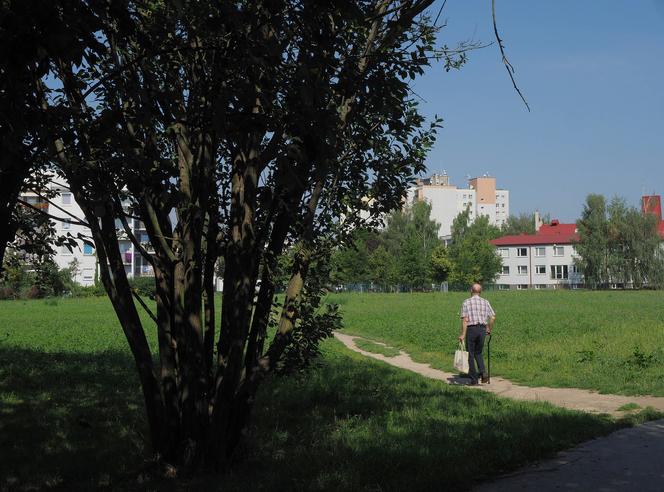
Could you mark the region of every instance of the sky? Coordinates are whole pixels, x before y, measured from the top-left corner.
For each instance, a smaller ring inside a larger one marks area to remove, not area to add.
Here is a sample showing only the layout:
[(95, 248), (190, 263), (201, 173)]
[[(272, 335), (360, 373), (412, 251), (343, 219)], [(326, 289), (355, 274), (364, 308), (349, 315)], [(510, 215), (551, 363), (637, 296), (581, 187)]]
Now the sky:
[[(436, 144), (427, 158), (428, 172), (447, 170), (452, 184), (465, 187), (467, 175), (476, 176), (487, 173), (497, 178), (497, 187), (510, 190), (510, 212), (517, 215), (538, 210), (566, 222), (573, 222), (580, 216), (586, 196), (591, 193), (623, 197), (629, 205), (638, 206), (642, 194), (664, 194), (664, 0), (496, 0), (496, 16), (508, 58), (516, 70), (515, 78), (532, 109), (529, 113), (513, 89), (496, 45), (470, 52), (467, 64), (459, 70), (446, 73), (441, 64), (433, 65), (424, 76), (413, 84), (413, 90), (420, 97), (421, 110), (428, 116), (437, 115), (445, 119)], [(451, 47), (462, 41), (494, 42), (490, 0), (448, 0), (441, 16), (448, 24), (440, 33), (439, 40)]]

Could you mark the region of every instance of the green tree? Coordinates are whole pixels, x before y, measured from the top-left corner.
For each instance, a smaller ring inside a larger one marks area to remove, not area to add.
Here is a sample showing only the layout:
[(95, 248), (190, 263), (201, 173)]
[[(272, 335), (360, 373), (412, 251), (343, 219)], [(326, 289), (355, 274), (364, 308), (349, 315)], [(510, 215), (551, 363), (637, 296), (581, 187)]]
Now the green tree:
[(371, 281), (387, 290), (390, 289), (398, 283), (399, 279), (396, 258), (381, 244), (372, 252), (369, 258), (369, 263), (370, 277)]
[[(100, 7), (86, 27), (102, 47), (92, 46), (76, 58), (54, 55), (38, 101), (50, 123), (45, 136), (50, 147), (43, 157), (65, 177), (91, 231), (103, 283), (135, 360), (144, 398), (153, 450), (183, 473), (192, 473), (203, 466), (227, 467), (248, 420), (256, 393), (265, 376), (303, 358), (336, 324), (333, 306), (324, 320), (317, 317), (322, 275), (332, 248), (366, 221), (359, 210), (369, 211), (369, 223), (399, 206), (412, 177), (423, 170), (425, 154), (434, 142), (438, 119), (427, 125), (408, 87), (433, 59), (442, 60), (448, 70), (464, 64), (464, 49), (437, 48), (437, 28), (424, 12), (433, 1), (267, 2), (140, 2), (128, 0), (121, 6), (81, 0), (70, 4)], [(155, 274), (157, 354), (152, 353), (125, 271), (119, 249), (116, 219)], [(287, 251), (293, 254), (282, 305), (275, 302), (275, 292), (279, 260)], [(215, 314), (213, 276), (218, 257), (224, 256), (224, 301), (220, 314)], [(411, 248), (423, 257), (434, 244), (428, 232), (414, 227)], [(126, 220), (136, 217), (145, 224), (152, 250), (132, 234)], [(269, 341), (267, 327), (273, 321), (275, 334)]]
[(387, 228), (382, 236), (387, 250), (395, 260), (398, 283), (411, 289), (419, 289), (431, 283), (430, 257), (433, 250), (440, 242), (438, 235), (439, 225), (430, 218), (431, 206), (425, 202), (417, 202), (408, 208), (394, 212), (388, 220)]
[(608, 265), (609, 243), (609, 231), (605, 198), (601, 195), (589, 194), (586, 200), (581, 218), (577, 222), (577, 227), (579, 239), (575, 246), (576, 251), (579, 256), (577, 264), (584, 276), (586, 284), (593, 289), (607, 285), (609, 281)]
[(607, 209), (607, 228), (608, 232), (607, 241), (607, 267), (609, 282), (640, 288), (647, 284), (654, 287), (661, 285), (663, 268), (662, 267), (661, 240), (657, 230), (658, 222), (657, 218), (651, 214), (642, 214), (637, 208), (628, 206), (623, 198), (615, 197), (609, 202)]
[(500, 230), (489, 223), (488, 216), (479, 216), (471, 224), (469, 208), (457, 215), (453, 222), (451, 242), (449, 249), (449, 258), (452, 264), (452, 268), (449, 277), (450, 284), (456, 289), (465, 289), (475, 282), (485, 283), (494, 281), (502, 266), (502, 262), (495, 249), (495, 247), (488, 242), (500, 235)]
[[(529, 214), (527, 213), (523, 213), (519, 215), (510, 215), (506, 221), (501, 227), (501, 235), (507, 235), (532, 234), (536, 233), (534, 213)], [(547, 223), (551, 220), (549, 214), (544, 214), (541, 219), (543, 223)]]
[(431, 252), (431, 267), (432, 277), (435, 282), (443, 282), (447, 281), (453, 268), (453, 264), (449, 256), (449, 250), (444, 244), (440, 244)]
[(332, 280), (336, 283), (366, 283), (371, 281), (371, 276), (369, 263), (370, 255), (369, 245), (375, 241), (376, 234), (365, 229), (361, 229), (354, 232), (349, 240), (348, 244), (335, 250), (332, 257)]

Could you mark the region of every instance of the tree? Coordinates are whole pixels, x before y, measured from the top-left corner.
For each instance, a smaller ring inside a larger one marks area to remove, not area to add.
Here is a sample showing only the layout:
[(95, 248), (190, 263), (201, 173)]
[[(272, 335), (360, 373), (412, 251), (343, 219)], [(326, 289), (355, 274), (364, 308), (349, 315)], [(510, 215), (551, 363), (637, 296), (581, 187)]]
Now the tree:
[(642, 214), (637, 208), (628, 206), (624, 199), (615, 196), (606, 206), (606, 199), (601, 195), (588, 195), (581, 219), (577, 223), (579, 234), (579, 241), (575, 246), (579, 257), (577, 263), (584, 274), (586, 282), (591, 288), (601, 288), (613, 284), (638, 288), (645, 286), (660, 287), (664, 281), (664, 258), (662, 257), (661, 240), (658, 233), (658, 218), (651, 214)]
[(349, 243), (338, 249), (336, 249), (332, 257), (333, 270), (332, 275), (332, 280), (337, 283), (365, 283), (370, 281), (371, 274), (369, 264), (370, 253), (369, 244), (373, 239), (374, 233), (364, 228), (354, 232), (349, 239)]
[(578, 265), (584, 276), (586, 284), (593, 289), (607, 285), (609, 280), (608, 269), (608, 239), (609, 235), (605, 199), (602, 195), (590, 194), (586, 199), (581, 219), (577, 221), (577, 228), (579, 236), (579, 242), (574, 246), (579, 256)]
[[(55, 55), (49, 66), (54, 78), (42, 80), (40, 100), (46, 118), (52, 163), (67, 180), (89, 226), (99, 262), (100, 275), (134, 357), (144, 397), (152, 445), (161, 458), (186, 474), (205, 466), (226, 468), (248, 420), (256, 391), (266, 375), (315, 353), (312, 348), (334, 328), (337, 315), (333, 306), (322, 317), (317, 314), (321, 285), (319, 272), (327, 271), (331, 248), (359, 227), (398, 207), (412, 176), (423, 170), (424, 156), (434, 141), (438, 120), (427, 127), (408, 86), (434, 58), (442, 60), (448, 70), (464, 63), (464, 49), (435, 48), (436, 25), (423, 13), (433, 0), (350, 2), (142, 2), (127, 0), (123, 2), (72, 2), (92, 12), (97, 43), (75, 58)], [(119, 253), (117, 221), (155, 273), (158, 356), (156, 366)], [(293, 254), (283, 305), (275, 305), (275, 275), (285, 250)], [(224, 300), (218, 323), (213, 301), (213, 273), (219, 257), (224, 257)], [(128, 227), (128, 218), (144, 221), (153, 251), (148, 251)], [(419, 230), (418, 254), (424, 255), (432, 245), (427, 231)], [(273, 321), (276, 334), (267, 342), (267, 326)]]
[[(536, 233), (534, 214), (523, 213), (517, 216), (515, 215), (510, 215), (505, 223), (501, 227), (501, 235), (508, 235), (531, 234)], [(542, 216), (542, 222), (546, 223), (550, 221), (549, 213)]]
[(386, 249), (384, 245), (379, 245), (371, 254), (369, 258), (370, 279), (371, 281), (387, 290), (398, 284), (399, 280), (396, 258)]
[(453, 268), (453, 264), (449, 257), (449, 250), (445, 245), (441, 244), (432, 250), (431, 259), (431, 265), (432, 277), (435, 282), (446, 282)]
[(489, 224), (488, 217), (479, 215), (471, 224), (469, 208), (455, 218), (452, 225), (451, 243), (449, 249), (449, 259), (453, 265), (449, 275), (449, 281), (452, 286), (458, 289), (466, 289), (473, 283), (493, 282), (500, 271), (502, 266), (502, 261), (489, 241), (499, 236), (501, 231), (496, 227)]
[(431, 252), (440, 242), (437, 234), (440, 226), (430, 218), (431, 206), (425, 202), (416, 202), (411, 207), (396, 211), (389, 216), (387, 223), (387, 227), (381, 237), (387, 250), (394, 258), (398, 282), (411, 289), (424, 287), (431, 282), (430, 262)]

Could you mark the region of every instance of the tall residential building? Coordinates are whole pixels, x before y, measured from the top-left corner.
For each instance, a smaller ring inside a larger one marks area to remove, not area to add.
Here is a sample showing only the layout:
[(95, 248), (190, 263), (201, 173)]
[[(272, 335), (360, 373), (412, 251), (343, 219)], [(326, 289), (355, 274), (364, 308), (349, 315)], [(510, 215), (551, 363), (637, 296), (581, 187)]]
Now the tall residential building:
[[(54, 247), (55, 251), (54, 260), (59, 268), (67, 268), (76, 260), (77, 268), (73, 279), (78, 283), (86, 286), (93, 285), (97, 268), (97, 261), (94, 248), (91, 243), (91, 233), (88, 227), (75, 223), (79, 221), (85, 222), (84, 215), (64, 180), (55, 178), (47, 187), (55, 194), (48, 202), (34, 193), (26, 193), (21, 197), (25, 201), (59, 219), (53, 222), (58, 236), (64, 236), (71, 235), (76, 241), (76, 247), (71, 248), (67, 246)], [(153, 276), (152, 266), (139, 254), (135, 254), (135, 248), (118, 220), (117, 225), (120, 250), (128, 277)], [(149, 240), (143, 224), (139, 220), (127, 219), (131, 229), (137, 240), (149, 249)], [(87, 238), (88, 242), (83, 240)]]
[(449, 176), (444, 172), (440, 174), (434, 174), (428, 178), (418, 180), (408, 193), (406, 201), (410, 204), (420, 201), (425, 201), (431, 205), (431, 218), (440, 224), (439, 237), (446, 239), (451, 238), (451, 228), (454, 218), (469, 207), (471, 221), (480, 216), (488, 216), (490, 224), (500, 227), (506, 222), (509, 215), (509, 191), (496, 188), (496, 178), (486, 175), (469, 179), (467, 188), (460, 188), (449, 183)]

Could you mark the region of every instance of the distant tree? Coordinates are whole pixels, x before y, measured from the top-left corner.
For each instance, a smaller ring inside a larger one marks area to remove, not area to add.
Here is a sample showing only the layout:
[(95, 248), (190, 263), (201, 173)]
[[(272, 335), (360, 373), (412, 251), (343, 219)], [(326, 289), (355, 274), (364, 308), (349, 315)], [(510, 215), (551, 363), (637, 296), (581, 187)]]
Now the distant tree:
[(396, 257), (392, 254), (381, 244), (370, 254), (369, 261), (369, 276), (371, 281), (387, 290), (399, 283), (399, 277)]
[(661, 240), (657, 230), (658, 222), (657, 217), (651, 214), (643, 214), (637, 208), (628, 206), (623, 198), (615, 197), (609, 202), (607, 209), (607, 226), (608, 230), (607, 253), (607, 269), (610, 282), (640, 288), (647, 284), (653, 287), (661, 286), (664, 270), (662, 259)]
[(436, 282), (443, 282), (447, 281), (453, 268), (453, 264), (449, 256), (449, 248), (442, 244), (440, 244), (434, 248), (431, 255), (431, 267), (432, 279)]
[(586, 284), (593, 289), (607, 285), (609, 280), (608, 262), (609, 250), (609, 226), (607, 218), (606, 200), (603, 195), (589, 194), (586, 200), (581, 218), (577, 222), (577, 227), (579, 239), (575, 246), (576, 251), (579, 256), (577, 264), (584, 276)]
[(430, 260), (433, 249), (441, 243), (438, 237), (439, 224), (430, 218), (431, 206), (425, 202), (417, 202), (410, 207), (394, 212), (388, 220), (387, 228), (381, 236), (387, 250), (395, 259), (398, 283), (413, 289), (420, 289), (431, 282)]
[(332, 256), (332, 280), (336, 283), (365, 283), (370, 281), (370, 269), (369, 264), (370, 252), (369, 248), (371, 243), (375, 242), (376, 233), (365, 229), (359, 229), (352, 234), (345, 245), (335, 250)]
[[(535, 225), (535, 220), (534, 213), (529, 214), (527, 213), (523, 213), (517, 216), (515, 215), (510, 215), (506, 221), (501, 227), (501, 234), (504, 235), (533, 234), (536, 232)], [(544, 214), (541, 218), (542, 222), (546, 223), (550, 221), (549, 214)]]
[(455, 218), (452, 225), (452, 235), (449, 250), (449, 258), (452, 264), (452, 268), (449, 277), (449, 282), (454, 288), (465, 289), (475, 282), (493, 282), (500, 271), (502, 266), (502, 262), (495, 249), (495, 247), (488, 242), (500, 235), (500, 229), (490, 224), (487, 216), (479, 216), (470, 224), (470, 212), (468, 208)]

